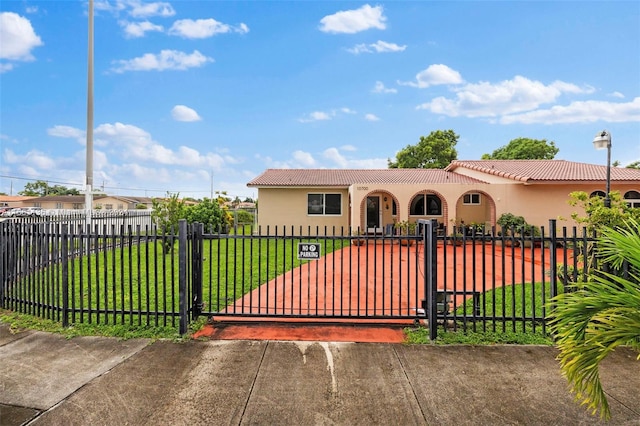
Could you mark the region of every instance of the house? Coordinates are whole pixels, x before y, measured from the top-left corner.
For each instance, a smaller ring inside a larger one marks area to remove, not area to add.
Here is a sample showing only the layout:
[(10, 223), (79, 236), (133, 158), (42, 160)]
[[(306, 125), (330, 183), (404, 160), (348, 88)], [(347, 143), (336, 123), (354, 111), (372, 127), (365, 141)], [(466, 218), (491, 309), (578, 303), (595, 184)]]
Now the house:
[(24, 196), (2, 195), (0, 195), (0, 206), (5, 207), (21, 207), (25, 205), (24, 203), (32, 199), (38, 197)]
[[(51, 195), (40, 197), (32, 197), (22, 202), (22, 206), (28, 206), (39, 207), (49, 210), (58, 210), (62, 209), (69, 210), (83, 210), (85, 207), (85, 195)], [(93, 209), (116, 210), (131, 210), (140, 208), (140, 206), (150, 209), (152, 206), (151, 198), (143, 197), (131, 197), (100, 195), (94, 195), (93, 200)]]
[[(549, 219), (561, 219), (559, 226), (574, 226), (571, 215), (576, 208), (569, 205), (569, 194), (574, 191), (584, 191), (592, 195), (605, 196), (606, 166), (559, 160), (456, 160), (443, 169), (268, 169), (246, 185), (258, 189), (258, 231), (264, 234), (297, 232), (327, 234), (347, 233), (349, 228), (371, 233), (386, 233), (394, 223), (406, 220), (414, 222), (420, 219), (435, 219), (446, 226), (476, 223), (493, 226), (504, 212), (524, 217), (529, 224), (548, 227)], [(611, 168), (611, 190), (620, 192), (631, 206), (640, 208), (640, 169)]]

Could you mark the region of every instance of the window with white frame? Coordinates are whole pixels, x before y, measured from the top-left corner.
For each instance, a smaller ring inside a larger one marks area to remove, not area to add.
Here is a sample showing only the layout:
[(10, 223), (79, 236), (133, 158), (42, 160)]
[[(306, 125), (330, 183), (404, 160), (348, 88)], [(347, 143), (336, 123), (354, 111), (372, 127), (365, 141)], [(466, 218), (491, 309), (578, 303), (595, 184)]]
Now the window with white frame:
[(624, 194), (624, 199), (628, 206), (632, 208), (640, 208), (640, 192), (633, 190), (629, 191)]
[(308, 193), (308, 215), (341, 215), (341, 201), (342, 197), (341, 194), (321, 193)]
[(463, 204), (468, 205), (480, 205), (481, 203), (481, 194), (477, 193), (468, 193), (463, 195)]

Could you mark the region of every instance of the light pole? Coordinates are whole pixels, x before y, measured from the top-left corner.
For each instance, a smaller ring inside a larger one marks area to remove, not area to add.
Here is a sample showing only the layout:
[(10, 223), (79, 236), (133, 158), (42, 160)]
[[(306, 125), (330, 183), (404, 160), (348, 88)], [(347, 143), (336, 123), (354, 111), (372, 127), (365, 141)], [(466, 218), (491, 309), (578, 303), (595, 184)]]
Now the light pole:
[(593, 141), (594, 147), (599, 150), (603, 149), (607, 149), (607, 164), (606, 185), (606, 189), (604, 203), (605, 207), (609, 208), (611, 205), (610, 195), (611, 167), (611, 134), (605, 130), (597, 134)]
[(87, 68), (88, 72), (87, 97), (87, 117), (86, 140), (86, 169), (85, 200), (86, 225), (90, 227), (93, 204), (93, 141), (94, 109), (93, 88), (94, 80), (93, 69), (94, 63), (94, 57), (93, 53), (94, 47), (94, 35), (93, 22), (94, 18), (93, 14), (94, 0), (89, 0), (88, 11), (88, 55)]

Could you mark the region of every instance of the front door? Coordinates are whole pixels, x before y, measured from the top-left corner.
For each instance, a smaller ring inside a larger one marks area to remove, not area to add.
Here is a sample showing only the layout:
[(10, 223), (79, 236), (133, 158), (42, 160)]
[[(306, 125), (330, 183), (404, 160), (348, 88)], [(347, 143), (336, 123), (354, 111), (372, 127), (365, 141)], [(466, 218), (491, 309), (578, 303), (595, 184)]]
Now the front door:
[(379, 196), (368, 196), (367, 199), (366, 221), (367, 231), (369, 233), (382, 233), (381, 221), (380, 198)]

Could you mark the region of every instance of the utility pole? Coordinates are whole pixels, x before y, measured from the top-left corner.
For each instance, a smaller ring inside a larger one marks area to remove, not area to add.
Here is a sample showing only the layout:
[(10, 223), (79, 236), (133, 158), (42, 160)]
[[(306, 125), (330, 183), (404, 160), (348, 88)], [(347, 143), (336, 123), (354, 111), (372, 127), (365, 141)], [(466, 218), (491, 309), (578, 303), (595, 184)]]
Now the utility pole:
[(85, 201), (86, 225), (90, 227), (93, 201), (93, 129), (94, 125), (93, 108), (93, 55), (94, 33), (93, 22), (94, 0), (89, 0), (88, 9), (88, 62), (87, 67), (88, 71), (87, 86), (87, 115), (86, 138), (86, 170)]

